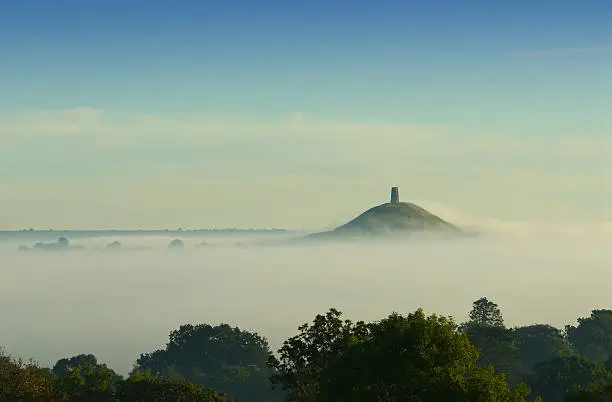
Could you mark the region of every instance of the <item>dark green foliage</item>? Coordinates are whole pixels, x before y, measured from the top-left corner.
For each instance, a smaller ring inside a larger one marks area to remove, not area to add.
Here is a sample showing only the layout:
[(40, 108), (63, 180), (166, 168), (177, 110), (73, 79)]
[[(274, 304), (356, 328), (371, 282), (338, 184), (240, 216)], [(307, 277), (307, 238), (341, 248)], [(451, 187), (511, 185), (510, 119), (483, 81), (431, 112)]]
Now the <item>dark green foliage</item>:
[(497, 327), (473, 327), (469, 326), (463, 329), (469, 340), (479, 351), (479, 363), (482, 367), (493, 366), (497, 373), (503, 373), (511, 384), (515, 384), (522, 378), (522, 367), (519, 350), (516, 343), (515, 333), (509, 329)]
[(567, 392), (565, 398), (565, 402), (608, 402), (612, 401), (612, 382), (605, 383), (592, 384), (584, 388), (576, 387), (578, 388)]
[(523, 373), (531, 373), (534, 366), (538, 363), (562, 356), (569, 356), (575, 354), (571, 345), (564, 336), (561, 330), (549, 325), (539, 324), (516, 328), (515, 327), (514, 332), (522, 366)]
[(475, 301), (469, 315), (470, 319), (459, 327), (459, 331), (466, 334), (469, 340), (479, 351), (479, 363), (482, 367), (493, 366), (497, 373), (503, 373), (511, 384), (517, 384), (522, 377), (521, 368), (520, 351), (517, 345), (516, 332), (505, 327), (501, 312), (497, 304), (484, 297)]
[(448, 400), (471, 402), (474, 401), (517, 402), (524, 402), (528, 400), (535, 402), (541, 402), (541, 398), (537, 397), (529, 397), (533, 394), (528, 386), (524, 383), (517, 384), (514, 388), (510, 389), (508, 384), (503, 374), (497, 374), (492, 366), (485, 367), (487, 368), (478, 367), (471, 370), (469, 375), (464, 381), (465, 385), (461, 393), (455, 399), (450, 394)]
[(566, 326), (567, 337), (578, 353), (594, 361), (603, 362), (612, 357), (612, 310), (593, 310), (590, 317), (578, 319), (578, 326)]
[[(270, 356), (269, 365), (274, 370), (274, 374), (271, 378), (272, 383), (287, 391), (286, 401), (307, 401), (312, 400), (318, 395), (321, 382), (321, 373), (326, 369), (332, 358), (343, 353), (349, 345), (362, 342), (369, 333), (365, 323), (361, 322), (353, 323), (349, 320), (341, 320), (342, 312), (332, 308), (324, 315), (317, 315), (311, 325), (307, 323), (298, 328), (299, 334), (285, 341), (279, 352), (279, 356)], [(364, 363), (354, 362), (361, 365)]]
[[(499, 307), (484, 297), (475, 302), (468, 321), (458, 328), (452, 318), (434, 315), (426, 316), (421, 309), (406, 316), (394, 313), (379, 321), (369, 323), (344, 320), (340, 311), (333, 309), (298, 328), (298, 334), (285, 341), (277, 356), (272, 356), (265, 339), (256, 334), (223, 325), (185, 325), (172, 332), (165, 349), (141, 355), (131, 376), (125, 380), (91, 354), (83, 354), (59, 360), (51, 370), (10, 358), (0, 353), (0, 401), (33, 402), (151, 402), (181, 401), (225, 402), (233, 398), (240, 402), (274, 402), (283, 400), (301, 402), (371, 402), (435, 401), (470, 402), (474, 401), (525, 402), (540, 394), (546, 402), (612, 402), (612, 357), (610, 353), (611, 310), (594, 310), (591, 317), (579, 320), (578, 327), (567, 327), (567, 335), (552, 326), (539, 324), (511, 329), (506, 328)], [(599, 359), (593, 361), (577, 352)]]
[(253, 402), (262, 401), (269, 402), (282, 399), (278, 392), (273, 391), (269, 381), (270, 371), (266, 364), (270, 353), (267, 341), (255, 333), (240, 330), (225, 324), (214, 327), (202, 324), (197, 326), (185, 325), (170, 333), (170, 339), (165, 349), (141, 355), (136, 364), (134, 372), (142, 372), (149, 371), (155, 375), (171, 379), (184, 380), (225, 393), (239, 402), (246, 401)]
[(60, 360), (55, 368), (60, 375), (53, 374), (52, 370), (41, 368), (33, 363), (24, 363), (5, 356), (0, 356), (0, 402), (149, 402), (229, 402), (232, 401), (211, 390), (206, 390), (197, 385), (182, 381), (174, 381), (146, 375), (136, 375), (124, 381), (104, 365), (97, 365), (95, 357), (91, 355), (81, 355), (73, 358)]
[(318, 315), (311, 326), (307, 324), (299, 328), (299, 334), (287, 341), (279, 351), (279, 357), (270, 359), (276, 371), (273, 381), (288, 390), (288, 401), (323, 401), (426, 401), (431, 400), (460, 401), (476, 400), (499, 401), (524, 401), (527, 389), (523, 386), (515, 391), (509, 390), (505, 378), (477, 365), (478, 353), (465, 336), (457, 333), (453, 319), (432, 315), (427, 318), (421, 309), (405, 317), (395, 313), (382, 321), (368, 324), (343, 321), (339, 311), (332, 309), (324, 316)]
[(57, 361), (52, 370), (54, 374), (58, 376), (62, 376), (67, 375), (70, 371), (79, 367), (87, 367), (91, 365), (98, 366), (98, 362), (96, 357), (91, 354), (82, 354), (67, 358), (63, 358)]
[(600, 363), (593, 362), (582, 356), (568, 356), (564, 357), (557, 357), (547, 361), (537, 364), (534, 368), (534, 374), (528, 377), (528, 382), (532, 389), (533, 393), (542, 396), (544, 401), (549, 402), (564, 401), (565, 390), (572, 390), (577, 386), (583, 388), (593, 384), (598, 384), (608, 382), (612, 380), (612, 374)]
[(94, 400), (99, 402), (110, 401), (114, 401), (114, 392), (118, 383), (122, 382), (122, 377), (118, 375), (104, 364), (98, 364), (97, 358), (93, 355), (89, 354), (83, 354), (72, 357), (60, 359), (54, 366), (52, 370), (56, 377), (55, 382), (55, 389), (62, 394), (70, 397), (70, 400), (75, 402), (80, 401), (85, 402)]
[[(334, 356), (330, 367), (324, 372), (322, 386), (323, 400), (375, 400), (380, 397), (389, 400), (396, 400), (404, 396), (418, 397), (427, 400), (442, 400), (450, 394), (458, 392), (461, 388), (460, 381), (477, 360), (477, 352), (468, 342), (466, 338), (455, 334), (455, 325), (443, 317), (427, 317), (419, 309), (416, 313), (403, 317), (395, 313), (380, 322), (368, 325), (368, 337), (363, 341), (349, 347), (341, 357)], [(345, 384), (341, 389), (336, 386), (341, 380)]]
[(116, 402), (229, 402), (232, 401), (214, 391), (205, 389), (200, 386), (184, 381), (174, 381), (148, 375), (139, 375), (137, 374), (120, 383), (116, 395)]
[(90, 401), (103, 402), (110, 402), (114, 401), (114, 393), (116, 385), (121, 381), (114, 382), (116, 375), (113, 371), (104, 367), (96, 367), (92, 364), (84, 367), (78, 366), (62, 376), (58, 376), (55, 381), (55, 389), (62, 395), (66, 395), (71, 402), (86, 402)]

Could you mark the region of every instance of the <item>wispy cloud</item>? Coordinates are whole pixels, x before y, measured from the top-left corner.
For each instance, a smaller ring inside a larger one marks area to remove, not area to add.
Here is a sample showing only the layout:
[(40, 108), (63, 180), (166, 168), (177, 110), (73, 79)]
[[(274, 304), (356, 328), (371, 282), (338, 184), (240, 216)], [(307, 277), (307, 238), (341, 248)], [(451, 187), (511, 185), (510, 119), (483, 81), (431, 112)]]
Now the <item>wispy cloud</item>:
[(612, 55), (612, 47), (601, 47), (595, 48), (565, 48), (547, 49), (517, 52), (513, 53), (513, 57), (572, 57), (589, 56)]
[(55, 110), (0, 117), (0, 140), (16, 140), (30, 138), (76, 138), (114, 145), (146, 140), (147, 143), (170, 141), (174, 143), (207, 144), (250, 138), (328, 138), (334, 136), (349, 137), (354, 140), (384, 136), (400, 138), (428, 135), (441, 128), (438, 126), (403, 123), (391, 124), (362, 124), (343, 121), (317, 120), (299, 111), (268, 120), (255, 119), (239, 114), (188, 113), (159, 115), (135, 111), (131, 112), (121, 112), (101, 110), (84, 107)]
[(81, 107), (67, 109), (51, 110), (11, 115), (0, 115), (0, 142), (18, 144), (22, 141), (28, 145), (34, 140), (51, 139), (55, 141), (79, 139), (83, 143), (94, 145), (128, 146), (137, 145), (167, 144), (195, 146), (207, 146), (215, 144), (236, 144), (242, 141), (273, 141), (293, 139), (299, 140), (308, 139), (353, 148), (363, 147), (371, 153), (407, 152), (411, 149), (420, 155), (424, 147), (443, 154), (457, 154), (486, 154), (496, 149), (506, 153), (528, 153), (544, 151), (571, 156), (592, 156), (612, 151), (612, 139), (602, 136), (586, 136), (582, 133), (567, 133), (546, 137), (520, 138), (507, 133), (492, 133), (483, 127), (480, 131), (468, 130), (436, 124), (416, 124), (408, 122), (378, 123), (366, 123), (347, 120), (319, 119), (315, 116), (299, 111), (278, 116), (272, 119), (255, 119), (241, 113), (213, 113), (201, 112), (170, 114), (155, 114), (136, 111), (113, 111)]
[(476, 160), (498, 164), (507, 159), (520, 160), (524, 164), (531, 160), (548, 160), (552, 163), (560, 163), (572, 160), (597, 160), (603, 157), (612, 157), (612, 139), (603, 136), (566, 133), (553, 136), (527, 138), (485, 131), (464, 130), (456, 127), (403, 123), (365, 123), (337, 120), (321, 120), (301, 112), (284, 115), (270, 120), (255, 120), (239, 114), (221, 114), (195, 113), (176, 115), (158, 115), (139, 112), (116, 112), (82, 107), (63, 110), (39, 112), (0, 118), (0, 144), (5, 152), (32, 154), (32, 147), (40, 143), (67, 148), (80, 147), (82, 152), (100, 152), (123, 149), (127, 153), (138, 149), (138, 154), (149, 153), (161, 157), (161, 150), (174, 151), (169, 156), (176, 156), (179, 151), (187, 159), (197, 149), (215, 150), (244, 159), (246, 151), (259, 159), (274, 157), (275, 152), (283, 155), (282, 164), (286, 166), (288, 154), (316, 153), (328, 160), (352, 160), (354, 169), (361, 165), (379, 166), (382, 160), (385, 166), (405, 167), (406, 160), (447, 163), (453, 160)]
[[(265, 226), (316, 227), (335, 222), (341, 223), (375, 202), (384, 201), (391, 182), (403, 186), (406, 199), (440, 201), (471, 214), (520, 219), (525, 215), (597, 218), (612, 185), (612, 138), (580, 132), (554, 136), (524, 137), (496, 132), (465, 130), (436, 125), (362, 123), (344, 120), (323, 120), (300, 112), (263, 121), (236, 114), (191, 113), (178, 115), (120, 112), (79, 108), (0, 118), (0, 190), (5, 208), (0, 212), (0, 223), (13, 227), (66, 225), (91, 226), (114, 225), (124, 227), (181, 225), (185, 227), (240, 226), (256, 227)], [(248, 197), (249, 208), (244, 208), (244, 197), (235, 195), (237, 188)], [(331, 194), (324, 209), (312, 207)]]

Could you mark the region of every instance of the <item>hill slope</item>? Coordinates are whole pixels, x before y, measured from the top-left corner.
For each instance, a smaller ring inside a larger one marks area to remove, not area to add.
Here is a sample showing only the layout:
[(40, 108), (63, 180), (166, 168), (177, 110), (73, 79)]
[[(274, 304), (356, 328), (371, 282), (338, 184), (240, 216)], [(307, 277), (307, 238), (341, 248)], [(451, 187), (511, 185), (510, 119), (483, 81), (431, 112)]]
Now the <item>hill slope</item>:
[(307, 237), (312, 238), (336, 238), (374, 236), (402, 236), (418, 234), (434, 234), (459, 235), (464, 233), (461, 229), (420, 207), (411, 203), (398, 202), (381, 204), (366, 211), (349, 222), (331, 231), (312, 234)]

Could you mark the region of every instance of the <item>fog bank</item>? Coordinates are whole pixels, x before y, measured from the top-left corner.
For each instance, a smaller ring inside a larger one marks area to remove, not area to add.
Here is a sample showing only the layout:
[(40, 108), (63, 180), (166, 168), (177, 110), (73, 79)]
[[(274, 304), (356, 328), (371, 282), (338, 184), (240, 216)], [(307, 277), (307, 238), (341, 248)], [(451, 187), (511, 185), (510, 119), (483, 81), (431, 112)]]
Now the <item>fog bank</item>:
[[(340, 244), (313, 246), (262, 247), (233, 248), (227, 239), (201, 239), (224, 246), (196, 248), (197, 239), (186, 240), (184, 251), (167, 251), (168, 239), (133, 239), (99, 238), (73, 242), (86, 245), (89, 250), (81, 252), (19, 253), (13, 243), (0, 243), (0, 318), (3, 322), (0, 343), (12, 354), (33, 358), (46, 365), (53, 364), (57, 359), (79, 353), (92, 353), (121, 373), (127, 373), (139, 354), (164, 346), (170, 331), (185, 323), (227, 323), (258, 332), (267, 337), (275, 350), (285, 338), (294, 335), (298, 326), (331, 307), (339, 308), (351, 319), (376, 320), (393, 311), (408, 313), (422, 306), (427, 312), (454, 315), (459, 322), (465, 319), (473, 300), (485, 295), (499, 304), (509, 326), (543, 322), (562, 327), (589, 313), (593, 308), (612, 308), (612, 253), (609, 246), (612, 239), (605, 230), (515, 232), (458, 241), (363, 245)], [(124, 246), (153, 247), (149, 250), (106, 253), (91, 251), (115, 240), (123, 241)]]

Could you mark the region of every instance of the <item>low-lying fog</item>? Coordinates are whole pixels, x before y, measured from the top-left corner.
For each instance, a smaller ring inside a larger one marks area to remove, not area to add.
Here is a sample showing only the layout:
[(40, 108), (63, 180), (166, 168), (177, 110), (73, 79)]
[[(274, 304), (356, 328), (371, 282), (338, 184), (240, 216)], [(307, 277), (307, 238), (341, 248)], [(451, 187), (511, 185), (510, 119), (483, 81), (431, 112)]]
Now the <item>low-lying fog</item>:
[[(17, 251), (18, 243), (0, 242), (0, 344), (9, 353), (50, 365), (60, 358), (80, 353), (91, 353), (125, 375), (140, 354), (164, 346), (170, 331), (185, 323), (228, 323), (266, 335), (275, 351), (284, 339), (295, 334), (298, 326), (333, 306), (339, 308), (351, 319), (374, 320), (394, 311), (409, 313), (422, 306), (429, 313), (451, 314), (460, 322), (465, 319), (474, 299), (485, 296), (497, 302), (509, 326), (542, 322), (561, 327), (589, 314), (593, 308), (612, 308), (612, 237), (595, 229), (586, 231), (542, 231), (538, 233), (490, 236), (456, 241), (399, 244), (262, 247), (194, 247), (201, 241), (229, 245), (228, 238), (185, 239), (185, 249), (175, 253), (167, 249), (170, 238), (103, 238), (71, 240), (73, 244), (86, 245), (87, 251), (26, 253)], [(92, 251), (116, 240), (121, 241), (124, 247), (152, 246), (152, 250), (112, 253)]]

